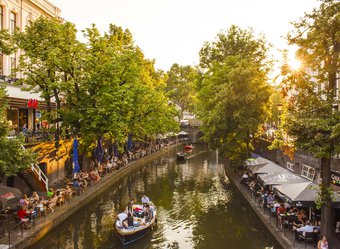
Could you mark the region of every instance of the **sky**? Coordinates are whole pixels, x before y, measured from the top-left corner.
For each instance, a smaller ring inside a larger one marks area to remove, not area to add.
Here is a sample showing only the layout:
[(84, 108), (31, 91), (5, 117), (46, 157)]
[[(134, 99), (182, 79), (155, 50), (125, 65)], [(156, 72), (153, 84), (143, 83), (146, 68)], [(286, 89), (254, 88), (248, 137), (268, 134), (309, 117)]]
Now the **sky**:
[(150, 59), (155, 59), (156, 67), (165, 71), (169, 70), (172, 64), (177, 63), (181, 65), (197, 65), (199, 61), (199, 51), (206, 41), (210, 42), (214, 40), (217, 34), (222, 31), (226, 31), (232, 24), (245, 28), (253, 27), (255, 34), (263, 33), (267, 39), (273, 46), (271, 52), (275, 58), (279, 59), (280, 54), (277, 50), (288, 48), (284, 37), (292, 28), (290, 21), (297, 21), (307, 13), (311, 12), (313, 8), (319, 5), (318, 0), (196, 0), (88, 0), (49, 0), (62, 10), (61, 16), (67, 20), (75, 24), (78, 30), (82, 30), (94, 23), (103, 32), (107, 30), (110, 23), (129, 29), (132, 33), (136, 44), (142, 49), (146, 57)]

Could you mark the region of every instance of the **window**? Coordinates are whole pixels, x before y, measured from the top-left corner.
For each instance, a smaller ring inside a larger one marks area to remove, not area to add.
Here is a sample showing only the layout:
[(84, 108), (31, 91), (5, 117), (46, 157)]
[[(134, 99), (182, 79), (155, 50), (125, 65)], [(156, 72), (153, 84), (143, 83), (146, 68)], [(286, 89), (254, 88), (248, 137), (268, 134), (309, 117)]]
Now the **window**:
[(3, 27), (3, 6), (0, 5), (0, 28), (2, 31)]
[(302, 167), (301, 176), (302, 176), (312, 181), (314, 180), (315, 173), (315, 169), (313, 167), (303, 164), (302, 163)]
[(12, 12), (10, 14), (10, 33), (13, 34), (15, 30), (16, 26), (16, 14)]
[(296, 164), (289, 162), (287, 162), (287, 169), (288, 169), (294, 172), (294, 165)]
[[(13, 56), (12, 54), (10, 60), (11, 74), (15, 74), (14, 70), (11, 69), (16, 69), (16, 55), (14, 54)], [(15, 77), (15, 75), (12, 75), (12, 77)]]

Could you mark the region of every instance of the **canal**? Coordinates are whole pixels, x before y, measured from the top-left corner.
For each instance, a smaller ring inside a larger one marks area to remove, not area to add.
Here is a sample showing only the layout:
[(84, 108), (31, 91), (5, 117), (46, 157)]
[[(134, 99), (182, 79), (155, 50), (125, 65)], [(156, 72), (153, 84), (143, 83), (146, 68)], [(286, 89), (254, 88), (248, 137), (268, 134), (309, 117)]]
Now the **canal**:
[[(113, 185), (103, 194), (94, 199), (91, 203), (43, 238), (30, 249), (66, 249), (129, 248), (133, 249), (162, 248), (182, 248), (186, 249), (197, 248), (203, 249), (207, 248), (254, 249), (263, 249), (268, 246), (272, 246), (276, 249), (280, 247), (246, 204), (239, 194), (225, 176), (223, 162), (219, 161), (216, 151), (206, 151), (205, 147), (198, 146), (192, 151), (191, 158), (185, 162), (177, 162), (174, 150), (141, 168)], [(118, 213), (124, 210), (130, 197), (139, 200), (144, 192), (158, 207), (158, 225), (152, 233), (131, 245), (124, 248), (114, 230), (114, 220)]]

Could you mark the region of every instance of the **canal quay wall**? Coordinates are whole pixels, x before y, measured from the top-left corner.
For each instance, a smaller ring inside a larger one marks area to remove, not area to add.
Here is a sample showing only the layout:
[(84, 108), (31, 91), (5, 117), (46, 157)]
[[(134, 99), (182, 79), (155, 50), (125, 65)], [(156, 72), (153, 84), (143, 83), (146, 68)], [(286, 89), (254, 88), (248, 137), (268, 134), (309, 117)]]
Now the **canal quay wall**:
[(166, 148), (147, 157), (143, 158), (131, 163), (126, 166), (107, 175), (98, 183), (89, 188), (86, 192), (79, 196), (75, 196), (68, 204), (55, 209), (55, 212), (50, 214), (43, 220), (34, 226), (29, 230), (11, 232), (11, 248), (18, 249), (22, 249), (31, 246), (41, 239), (73, 214), (80, 210), (94, 199), (105, 191), (115, 183), (124, 177), (148, 163), (171, 151), (175, 149), (178, 145), (175, 145), (168, 148)]
[[(234, 185), (248, 204), (248, 205), (255, 213), (267, 229), (280, 245), (284, 249), (289, 249), (293, 248), (296, 249), (305, 248), (305, 243), (296, 242), (294, 246), (294, 237), (289, 231), (285, 233), (277, 227), (275, 221), (271, 220), (269, 214), (264, 212), (263, 208), (259, 206), (257, 202), (252, 197), (249, 192), (240, 182), (240, 177), (235, 173), (234, 169), (230, 167), (227, 162), (225, 167), (225, 171), (227, 176), (230, 181)], [(307, 245), (308, 248), (313, 245)]]

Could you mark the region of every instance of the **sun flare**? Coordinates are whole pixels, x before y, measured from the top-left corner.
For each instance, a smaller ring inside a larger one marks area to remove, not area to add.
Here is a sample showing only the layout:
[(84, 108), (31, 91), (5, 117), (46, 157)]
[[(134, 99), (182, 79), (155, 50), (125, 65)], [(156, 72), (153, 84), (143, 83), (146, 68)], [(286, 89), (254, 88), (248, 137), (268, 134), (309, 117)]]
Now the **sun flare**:
[(290, 59), (289, 63), (288, 63), (290, 67), (294, 70), (296, 70), (300, 69), (301, 65), (301, 61), (297, 60), (299, 59), (293, 58), (291, 59)]

